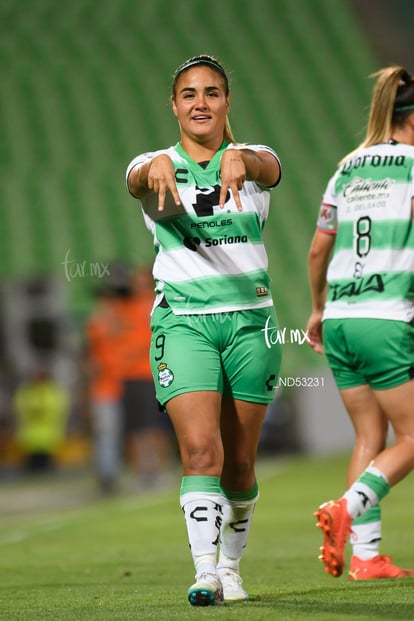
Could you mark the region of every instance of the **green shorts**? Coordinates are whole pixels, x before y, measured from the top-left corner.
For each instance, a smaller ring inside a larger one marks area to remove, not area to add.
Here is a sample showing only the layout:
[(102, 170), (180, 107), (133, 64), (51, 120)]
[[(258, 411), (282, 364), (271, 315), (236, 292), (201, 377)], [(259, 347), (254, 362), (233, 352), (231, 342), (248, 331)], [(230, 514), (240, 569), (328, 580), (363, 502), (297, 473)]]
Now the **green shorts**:
[(328, 319), (323, 322), (323, 337), (325, 353), (339, 390), (365, 384), (370, 385), (373, 389), (380, 390), (395, 387), (408, 381), (414, 377), (414, 325), (401, 321), (365, 318), (350, 318), (346, 319)]
[(159, 307), (154, 310), (151, 321), (152, 337), (150, 353), (150, 360), (158, 402), (163, 405), (174, 396), (188, 392), (209, 390), (221, 392), (225, 396), (256, 403), (269, 403), (273, 400), (281, 363), (281, 345), (272, 338), (278, 329), (277, 317), (273, 307), (224, 313), (200, 315), (175, 315), (170, 308)]

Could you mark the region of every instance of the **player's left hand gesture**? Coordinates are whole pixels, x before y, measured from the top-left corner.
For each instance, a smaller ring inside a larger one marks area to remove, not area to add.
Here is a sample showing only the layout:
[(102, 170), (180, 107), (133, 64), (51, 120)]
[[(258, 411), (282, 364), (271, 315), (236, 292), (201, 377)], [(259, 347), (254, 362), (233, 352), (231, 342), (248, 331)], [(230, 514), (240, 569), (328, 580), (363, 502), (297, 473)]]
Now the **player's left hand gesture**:
[(240, 150), (231, 149), (224, 151), (221, 160), (221, 189), (219, 199), (219, 206), (223, 209), (225, 205), (227, 192), (231, 190), (234, 200), (239, 211), (243, 209), (239, 192), (242, 188), (244, 182), (247, 176), (246, 166), (243, 157), (243, 152)]
[(243, 208), (240, 195), (243, 184), (246, 180), (252, 180), (262, 187), (272, 187), (279, 181), (281, 172), (278, 160), (269, 152), (252, 150), (247, 147), (245, 148), (227, 148), (222, 155), (221, 164), (221, 178), (222, 184), (219, 199), (219, 204), (220, 208), (224, 208), (227, 192), (231, 191), (238, 210), (242, 211)]

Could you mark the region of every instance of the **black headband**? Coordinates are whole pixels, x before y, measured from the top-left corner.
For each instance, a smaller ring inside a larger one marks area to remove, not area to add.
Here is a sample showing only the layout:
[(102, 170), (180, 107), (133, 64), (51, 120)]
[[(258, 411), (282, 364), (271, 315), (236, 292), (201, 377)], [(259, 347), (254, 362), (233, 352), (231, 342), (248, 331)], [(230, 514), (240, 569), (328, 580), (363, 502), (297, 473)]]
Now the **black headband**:
[(204, 58), (194, 58), (196, 59), (191, 59), (186, 62), (177, 69), (174, 75), (174, 80), (176, 80), (179, 74), (183, 71), (193, 66), (201, 64), (206, 64), (211, 66), (221, 73), (227, 81), (227, 77), (224, 70), (218, 62), (212, 59)]

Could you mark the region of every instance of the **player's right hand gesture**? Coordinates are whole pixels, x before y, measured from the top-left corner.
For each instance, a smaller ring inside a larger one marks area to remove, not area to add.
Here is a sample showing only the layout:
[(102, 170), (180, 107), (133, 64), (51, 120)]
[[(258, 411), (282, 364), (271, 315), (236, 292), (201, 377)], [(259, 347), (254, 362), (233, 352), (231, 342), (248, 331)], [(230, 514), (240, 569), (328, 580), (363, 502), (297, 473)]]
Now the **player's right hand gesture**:
[(161, 154), (154, 157), (149, 164), (147, 180), (148, 188), (158, 194), (158, 211), (163, 211), (165, 206), (166, 197), (168, 190), (172, 194), (174, 201), (177, 206), (181, 204), (181, 202), (175, 180), (175, 170), (171, 158), (165, 154)]

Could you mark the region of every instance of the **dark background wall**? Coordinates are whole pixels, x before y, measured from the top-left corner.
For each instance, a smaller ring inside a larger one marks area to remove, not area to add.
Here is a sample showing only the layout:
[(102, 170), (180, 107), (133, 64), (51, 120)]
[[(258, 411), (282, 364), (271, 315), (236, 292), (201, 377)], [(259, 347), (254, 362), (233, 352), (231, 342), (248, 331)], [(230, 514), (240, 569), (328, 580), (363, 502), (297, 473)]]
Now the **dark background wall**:
[(414, 12), (414, 2), (409, 0), (357, 0), (352, 0), (353, 9), (368, 37), (374, 50), (384, 65), (401, 64), (414, 74), (414, 39), (413, 34)]

